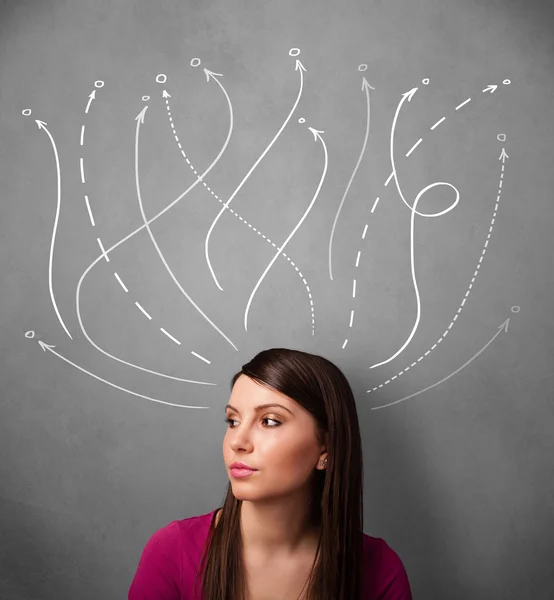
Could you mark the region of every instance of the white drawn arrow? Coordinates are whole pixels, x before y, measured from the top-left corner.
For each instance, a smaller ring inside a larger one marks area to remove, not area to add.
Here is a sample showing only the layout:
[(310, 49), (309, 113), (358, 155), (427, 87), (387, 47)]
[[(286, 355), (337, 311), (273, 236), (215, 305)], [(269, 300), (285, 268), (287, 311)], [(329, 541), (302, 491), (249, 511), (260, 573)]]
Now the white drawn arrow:
[[(312, 335), (315, 335), (315, 325), (314, 304), (311, 295), (310, 289), (305, 277), (289, 256), (284, 252), (280, 255), (287, 260), (304, 285), (310, 302), (310, 308), (312, 315)], [(275, 248), (278, 247), (270, 238), (244, 218), (232, 208), (227, 207), (227, 210), (245, 226), (263, 239), (267, 243)], [(185, 159), (189, 167), (198, 178), (196, 168), (187, 156), (180, 143), (172, 116), (169, 102), (166, 98), (166, 109), (168, 113), (169, 121), (176, 141), (181, 153)], [(202, 184), (211, 195), (223, 206), (224, 202), (212, 188), (206, 183), (205, 179), (202, 179)], [(225, 90), (222, 88), (228, 100), (231, 123), (232, 130), (233, 112), (231, 101)], [(211, 71), (207, 71), (210, 75), (214, 75)]]
[(247, 330), (248, 315), (252, 301), (261, 283), (272, 266), (285, 247), (301, 225), (311, 210), (320, 192), (322, 186), (325, 179), (328, 165), (328, 154), (325, 142), (320, 134), (325, 132), (309, 127), (310, 130), (314, 136), (315, 141), (320, 140), (324, 151), (325, 162), (324, 167), (320, 181), (311, 202), (301, 218), (293, 230), (289, 235), (285, 241), (280, 247), (266, 268), (256, 284), (249, 298), (244, 315), (244, 325), (246, 332)]
[(162, 93), (163, 98), (169, 98), (172, 96), (164, 89)]
[[(94, 374), (86, 370), (68, 359), (54, 350), (55, 346), (47, 344), (39, 340), (38, 343), (44, 352), (48, 351), (51, 353), (77, 369), (98, 380), (112, 387), (129, 394), (155, 402), (171, 406), (182, 408), (188, 408), (207, 409), (210, 407), (200, 406), (190, 406), (172, 403), (147, 396), (117, 385)], [(191, 380), (183, 380), (192, 383), (203, 385), (216, 385), (218, 384)]]
[[(114, 250), (126, 242), (139, 232), (146, 228), (146, 224), (143, 224), (99, 255), (87, 268), (80, 277), (76, 290), (76, 309), (78, 321), (82, 332), (89, 343), (100, 352), (113, 359), (134, 368), (162, 377), (179, 381), (187, 381), (187, 380), (148, 369), (118, 358), (108, 353), (101, 348), (91, 339), (83, 325), (80, 309), (80, 292), (83, 281), (93, 268), (102, 260)], [(154, 222), (168, 211), (179, 202), (195, 187), (199, 184), (202, 180), (217, 163), (220, 159), (228, 144), (231, 136), (232, 129), (231, 125), (226, 139), (218, 154), (206, 170), (183, 192), (163, 209), (147, 221), (148, 226)]]
[(135, 177), (137, 197), (141, 214), (145, 225), (151, 240), (161, 260), (172, 279), (181, 292), (192, 305), (213, 328), (238, 352), (238, 349), (228, 336), (224, 334), (200, 308), (184, 289), (173, 273), (164, 256), (152, 232), (145, 214), (141, 196), (139, 172), (139, 143), (140, 127), (144, 122), (145, 114), (148, 107), (146, 105), (136, 118), (137, 122), (135, 140)]
[(95, 99), (96, 95), (96, 90), (93, 90), (91, 94), (89, 96), (89, 100), (86, 107), (85, 112), (86, 113), (88, 113), (92, 102)]
[(489, 85), (484, 89), (481, 91), (485, 92), (489, 92), (492, 94), (495, 92), (498, 86), (496, 85)]
[(229, 199), (225, 203), (213, 221), (209, 229), (205, 239), (205, 255), (207, 263), (213, 279), (219, 289), (222, 291), (223, 289), (220, 285), (213, 270), (209, 256), (209, 243), (211, 235), (216, 224), (220, 218), (244, 184), (261, 161), (277, 140), (293, 115), (300, 100), (303, 92), (303, 86), (304, 78), (303, 74), (306, 69), (299, 60), (296, 60), (296, 65), (295, 70), (298, 70), (300, 74), (300, 88), (295, 102), (287, 117), (275, 136), (242, 180)]
[(47, 134), (50, 140), (53, 150), (56, 164), (57, 182), (57, 205), (50, 248), (48, 274), (49, 288), (52, 304), (58, 319), (64, 330), (71, 340), (73, 339), (62, 318), (58, 309), (53, 290), (53, 258), (54, 248), (61, 206), (61, 173), (58, 153), (56, 145), (52, 135), (46, 127), (47, 123), (39, 120), (35, 120), (39, 129), (43, 129)]
[(336, 226), (341, 210), (352, 183), (365, 153), (370, 131), (370, 96), (369, 89), (375, 89), (370, 86), (365, 77), (363, 77), (362, 90), (366, 95), (367, 116), (366, 117), (366, 129), (362, 148), (358, 159), (342, 197), (334, 220), (329, 240), (328, 257), (329, 276), (331, 280), (333, 280), (332, 269), (332, 244)]
[(395, 375), (368, 391), (368, 393), (374, 392), (390, 383), (417, 365), (434, 350), (438, 347), (453, 329), (454, 325), (461, 313), (467, 301), (476, 279), (484, 259), (491, 237), (495, 222), (497, 218), (502, 189), (502, 183), (504, 175), (504, 165), (503, 163), (501, 173), (496, 201), (487, 236), (478, 262), (472, 278), (464, 295), (456, 313), (450, 323), (441, 336), (431, 347), (416, 360), (412, 364), (405, 367)]
[(390, 141), (390, 156), (392, 171), (399, 195), (408, 208), (412, 209), (412, 207), (405, 199), (400, 186), (397, 175), (396, 170), (394, 156), (394, 139), (396, 126), (400, 111), (406, 100), (411, 101), (418, 88), (414, 87), (408, 92), (402, 94), (402, 98), (397, 107), (391, 128)]
[(503, 164), (505, 161), (505, 159), (509, 158), (505, 150), (505, 148), (502, 148), (501, 155), (500, 153), (499, 160), (502, 160)]
[(435, 182), (422, 189), (418, 194), (411, 209), (410, 234), (410, 256), (412, 280), (416, 296), (417, 309), (416, 320), (408, 338), (399, 350), (393, 355), (386, 360), (372, 365), (370, 369), (386, 364), (398, 356), (408, 345), (414, 336), (419, 324), (421, 313), (421, 302), (415, 272), (414, 241), (414, 228), (415, 214), (419, 214), (416, 209), (417, 204), (424, 194), (431, 188), (440, 185), (450, 186), (456, 192), (456, 199), (451, 206), (440, 214), (453, 209), (459, 202), (460, 195), (457, 189), (452, 184), (445, 182)]
[(483, 347), (465, 363), (460, 367), (446, 377), (435, 383), (419, 391), (409, 395), (403, 398), (387, 404), (371, 408), (371, 410), (376, 410), (394, 405), (405, 401), (429, 390), (443, 383), (461, 371), (479, 356), (500, 334), (503, 331), (507, 332), (510, 318), (507, 318), (498, 329), (498, 330), (494, 336)]

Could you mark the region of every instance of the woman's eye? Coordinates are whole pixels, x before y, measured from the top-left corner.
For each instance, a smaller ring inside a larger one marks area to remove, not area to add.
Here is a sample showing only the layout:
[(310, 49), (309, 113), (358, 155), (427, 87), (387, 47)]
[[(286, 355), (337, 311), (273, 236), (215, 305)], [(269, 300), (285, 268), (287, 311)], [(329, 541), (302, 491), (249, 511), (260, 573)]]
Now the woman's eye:
[[(280, 426), (282, 423), (276, 419), (275, 419), (267, 417), (261, 420), (264, 421), (271, 421), (276, 424), (272, 425), (267, 426), (273, 428)], [(229, 428), (235, 428), (231, 426), (231, 424), (236, 421), (235, 420), (231, 418), (227, 417), (223, 420), (231, 427)]]

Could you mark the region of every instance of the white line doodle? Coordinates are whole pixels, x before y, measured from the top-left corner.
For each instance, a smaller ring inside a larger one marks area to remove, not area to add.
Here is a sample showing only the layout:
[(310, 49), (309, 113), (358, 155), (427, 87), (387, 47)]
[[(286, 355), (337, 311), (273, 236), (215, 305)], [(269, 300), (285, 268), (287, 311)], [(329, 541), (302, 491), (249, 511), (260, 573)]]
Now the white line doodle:
[(332, 269), (332, 244), (336, 226), (342, 207), (365, 153), (369, 137), (370, 129), (370, 96), (369, 89), (375, 89), (370, 86), (365, 77), (363, 77), (362, 88), (366, 96), (366, 128), (362, 148), (355, 166), (342, 197), (333, 223), (329, 240), (328, 253), (328, 266), (330, 279), (333, 280)]
[(456, 112), (457, 111), (469, 102), (471, 101), (471, 98), (469, 98), (457, 106), (455, 108)]
[(445, 182), (435, 182), (422, 189), (417, 195), (411, 210), (410, 237), (410, 256), (412, 280), (416, 296), (416, 318), (415, 323), (410, 334), (405, 342), (397, 352), (387, 359), (368, 367), (371, 369), (378, 367), (391, 361), (399, 355), (407, 346), (415, 334), (419, 324), (421, 313), (421, 305), (415, 272), (414, 243), (414, 230), (415, 214), (422, 214), (417, 212), (416, 207), (422, 196), (430, 189), (437, 186), (447, 186), (452, 188), (456, 194), (456, 198), (449, 208), (441, 212), (443, 213), (453, 209), (459, 202), (460, 195), (457, 189), (452, 184)]
[(444, 121), (446, 120), (446, 117), (443, 116), (442, 118), (433, 125), (430, 129), (433, 130)]
[(103, 259), (104, 257), (106, 261), (109, 262), (110, 260), (108, 256), (105, 251), (104, 247), (100, 238), (97, 238), (97, 242), (99, 246), (102, 253)]
[[(57, 346), (47, 344), (38, 339), (38, 342), (45, 353), (47, 349), (51, 353), (77, 369), (98, 380), (114, 388), (132, 395), (154, 402), (170, 406), (182, 408), (208, 409), (211, 407), (201, 406), (197, 406), (183, 405), (169, 402), (150, 397), (133, 391), (115, 384), (98, 376), (93, 373), (74, 363), (53, 349)], [(193, 384), (206, 385), (218, 385), (214, 383), (191, 380), (183, 380)]]
[(87, 195), (85, 195), (85, 201), (89, 216), (91, 223), (91, 224), (94, 228), (95, 224), (95, 223), (90, 205), (89, 200)]
[[(440, 124), (446, 120), (444, 116), (440, 119), (432, 126), (429, 128), (432, 130), (436, 129)], [(396, 174), (396, 169), (394, 168), (392, 173), (389, 176), (385, 182), (384, 186), (386, 187), (390, 181)], [(409, 156), (421, 142), (422, 138), (420, 139), (405, 156)], [(456, 109), (457, 110), (469, 102), (472, 98), (468, 98), (468, 99), (457, 106)], [(500, 134), (497, 136), (500, 141), (505, 141), (506, 137), (505, 134)], [(379, 198), (377, 198), (371, 210), (372, 215), (373, 214), (377, 205)], [(431, 214), (417, 213), (421, 216), (440, 216), (440, 214)], [(356, 268), (359, 264), (360, 256), (360, 252), (359, 250), (356, 260)], [(413, 94), (417, 88), (414, 88), (405, 95)], [(367, 224), (362, 236), (364, 240), (367, 229)], [(393, 135), (391, 130), (391, 143), (392, 145)], [(393, 155), (392, 151), (390, 155)], [(425, 80), (422, 82), (425, 83)]]
[(88, 114), (92, 101), (95, 99), (96, 95), (96, 90), (93, 90), (91, 94), (89, 96), (89, 100), (86, 107), (85, 112), (87, 114)]
[(129, 290), (128, 289), (123, 282), (117, 272), (114, 272), (114, 275), (121, 286), (126, 293), (128, 293)]
[(135, 180), (137, 197), (141, 214), (148, 233), (153, 244), (160, 258), (166, 269), (181, 292), (189, 302), (218, 333), (238, 352), (238, 349), (228, 336), (210, 319), (194, 301), (181, 285), (173, 273), (166, 260), (152, 232), (145, 214), (141, 195), (139, 175), (139, 160), (138, 156), (140, 127), (144, 122), (145, 114), (148, 106), (146, 106), (135, 119), (137, 121), (135, 137)]
[(205, 239), (205, 257), (213, 279), (219, 289), (223, 291), (214, 273), (209, 257), (209, 241), (214, 228), (221, 216), (250, 176), (254, 170), (277, 140), (293, 115), (300, 100), (303, 92), (304, 78), (303, 72), (307, 70), (297, 58), (295, 70), (298, 70), (300, 74), (300, 88), (295, 102), (287, 117), (278, 131), (269, 144), (242, 180), (230, 197), (225, 203), (211, 225)]
[(139, 302), (135, 301), (135, 304), (144, 315), (150, 320), (152, 320), (152, 318), (145, 309), (141, 306)]
[(161, 331), (168, 337), (177, 344), (181, 346), (181, 342), (179, 341), (165, 330), (164, 328), (160, 328)]
[(325, 142), (320, 134), (325, 132), (309, 127), (309, 130), (313, 133), (315, 142), (319, 139), (323, 147), (325, 160), (324, 167), (320, 181), (310, 204), (293, 230), (278, 250), (266, 268), (256, 284), (248, 300), (244, 315), (244, 322), (245, 332), (247, 329), (248, 315), (252, 301), (260, 285), (268, 272), (282, 251), (299, 228), (311, 210), (319, 194), (327, 173), (328, 161), (328, 154)]
[[(189, 167), (198, 179), (200, 177), (196, 169), (187, 156), (179, 140), (172, 115), (170, 105), (168, 100), (171, 96), (165, 89), (162, 94), (165, 101), (170, 125), (181, 154)], [(306, 279), (294, 262), (284, 251), (282, 255), (294, 269), (302, 281), (308, 294), (311, 312), (312, 328), (312, 335), (315, 335), (315, 315), (313, 301), (310, 289)], [(228, 211), (250, 229), (272, 246), (277, 249), (277, 245), (268, 237), (245, 219), (231, 207), (226, 207)], [(201, 183), (205, 188), (222, 206), (224, 202), (212, 188), (202, 178)], [(232, 116), (232, 107), (229, 100), (230, 111)], [(208, 73), (213, 74), (210, 70)]]
[(486, 350), (486, 349), (500, 334), (503, 331), (507, 332), (510, 321), (510, 318), (507, 318), (498, 329), (496, 333), (482, 348), (460, 367), (450, 374), (439, 381), (419, 391), (398, 400), (382, 405), (374, 407), (371, 407), (371, 410), (377, 410), (395, 405), (404, 402), (409, 399), (419, 395), (443, 383), (461, 371)]
[(39, 129), (44, 129), (50, 140), (54, 154), (56, 166), (57, 188), (57, 197), (56, 210), (50, 248), (48, 272), (49, 290), (52, 303), (57, 317), (64, 330), (70, 339), (73, 339), (60, 314), (55, 298), (53, 287), (53, 258), (55, 242), (61, 206), (61, 174), (60, 163), (56, 144), (53, 137), (50, 132), (46, 127), (47, 123), (39, 120), (35, 120)]
[[(172, 376), (148, 369), (127, 361), (118, 358), (99, 347), (91, 338), (88, 334), (85, 328), (81, 317), (80, 304), (80, 292), (83, 281), (93, 268), (105, 257), (101, 254), (92, 262), (82, 274), (78, 282), (75, 295), (76, 312), (79, 325), (84, 336), (91, 345), (100, 352), (109, 357), (130, 367), (162, 377), (182, 381), (187, 381), (180, 378)], [(231, 127), (224, 144), (218, 154), (207, 169), (203, 173), (200, 178), (196, 179), (189, 187), (162, 210), (148, 220), (147, 223), (150, 224), (154, 222), (182, 200), (218, 162), (229, 142), (231, 131)], [(147, 227), (145, 223), (111, 246), (105, 253), (106, 256)]]
[[(497, 215), (501, 193), (501, 188), (499, 187), (498, 193), (487, 237), (482, 251), (481, 256), (465, 294), (457, 311), (450, 323), (440, 338), (423, 354), (415, 361), (400, 371), (394, 377), (366, 392), (370, 393), (374, 392), (401, 376), (412, 368), (428, 355), (445, 339), (463, 310), (478, 274), (489, 243)], [(500, 180), (501, 182), (504, 175), (504, 164), (502, 164), (501, 171)], [(503, 147), (499, 160), (503, 160), (503, 156), (507, 156)]]
[(410, 155), (424, 139), (420, 138), (419, 139), (406, 154), (405, 156), (407, 157), (411, 156)]
[(210, 361), (204, 357), (193, 351), (191, 351), (191, 354), (203, 361), (207, 363), (207, 364), (211, 364), (211, 361)]

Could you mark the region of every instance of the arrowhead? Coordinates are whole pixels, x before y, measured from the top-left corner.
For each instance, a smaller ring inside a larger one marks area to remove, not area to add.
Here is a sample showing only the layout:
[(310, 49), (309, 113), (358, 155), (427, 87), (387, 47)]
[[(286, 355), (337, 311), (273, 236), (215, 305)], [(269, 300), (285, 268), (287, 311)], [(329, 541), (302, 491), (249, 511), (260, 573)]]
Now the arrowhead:
[(510, 322), (510, 318), (507, 318), (502, 324), (502, 325), (498, 327), (499, 330), (504, 329), (506, 333), (508, 330), (508, 326)]
[(47, 349), (51, 349), (56, 347), (53, 345), (49, 345), (45, 343), (40, 340), (38, 340), (38, 343), (45, 352), (46, 350)]
[(144, 123), (144, 119), (146, 111), (148, 108), (148, 106), (145, 106), (141, 112), (135, 118), (135, 120), (139, 121), (139, 119), (141, 123)]
[(35, 120), (35, 121), (37, 124), (39, 129), (40, 129), (46, 126), (48, 124), (44, 122), (39, 120)]
[(301, 61), (297, 59), (296, 61), (295, 70), (302, 70), (305, 72), (306, 72), (306, 68), (304, 66), (301, 62)]
[(415, 87), (410, 90), (410, 91), (403, 94), (402, 93), (403, 98), (407, 98), (409, 102), (410, 101), (418, 89), (418, 87)]
[(91, 94), (89, 96), (90, 99), (95, 99), (96, 94), (96, 90), (93, 90)]
[(365, 77), (363, 77), (362, 87), (362, 91), (365, 91), (369, 89), (375, 90), (375, 88), (370, 85)]
[(307, 128), (311, 131), (314, 136), (314, 141), (317, 141), (318, 136), (321, 140), (321, 136), (318, 134), (324, 133), (324, 131), (317, 130), (311, 127)]
[(217, 76), (223, 76), (222, 74), (216, 73), (204, 68), (204, 73), (205, 71), (207, 81), (209, 82), (210, 76), (215, 78)]
[(499, 160), (502, 160), (504, 162), (505, 159), (509, 157), (506, 152), (504, 148), (503, 148), (501, 153), (499, 157)]
[(164, 89), (162, 94), (163, 98), (166, 98), (171, 97), (169, 93)]
[(488, 92), (488, 90), (491, 94), (495, 92), (498, 86), (493, 84), (490, 84), (492, 85), (488, 85), (485, 89), (481, 90), (484, 92)]

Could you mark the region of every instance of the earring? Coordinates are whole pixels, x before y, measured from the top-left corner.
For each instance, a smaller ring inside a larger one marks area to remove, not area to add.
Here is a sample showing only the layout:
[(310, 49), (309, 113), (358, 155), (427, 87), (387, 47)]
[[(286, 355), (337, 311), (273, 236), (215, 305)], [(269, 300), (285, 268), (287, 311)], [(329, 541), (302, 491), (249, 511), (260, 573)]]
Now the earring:
[(327, 463), (327, 459), (323, 460), (325, 461), (320, 461), (320, 466), (322, 466), (326, 467)]

